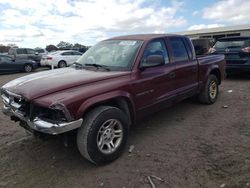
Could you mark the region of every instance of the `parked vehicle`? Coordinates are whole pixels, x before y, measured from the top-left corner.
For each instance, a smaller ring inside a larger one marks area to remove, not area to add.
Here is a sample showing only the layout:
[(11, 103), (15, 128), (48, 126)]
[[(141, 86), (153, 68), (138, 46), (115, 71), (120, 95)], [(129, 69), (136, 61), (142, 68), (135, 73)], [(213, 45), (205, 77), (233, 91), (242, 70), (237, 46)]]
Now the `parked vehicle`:
[(78, 52), (79, 51), (69, 50), (64, 50), (62, 51), (58, 51), (54, 52), (42, 57), (41, 62), (40, 61), (41, 66), (52, 66), (60, 68), (66, 67), (73, 64), (75, 61), (81, 57), (82, 53)]
[(39, 63), (41, 59), (42, 55), (39, 55), (35, 50), (28, 48), (10, 48), (8, 52), (8, 55), (15, 59), (29, 59), (35, 61)]
[(250, 71), (250, 36), (248, 37), (239, 36), (237, 37), (230, 37), (218, 39), (218, 40), (215, 44), (211, 52), (214, 54), (223, 54), (225, 55), (226, 63), (226, 69), (229, 71)]
[(12, 57), (5, 55), (0, 55), (0, 74), (6, 73), (17, 72), (22, 72), (20, 71), (26, 72), (30, 72), (38, 67), (38, 63), (32, 60), (26, 59), (13, 59)]
[(188, 97), (197, 96), (201, 103), (212, 104), (218, 99), (219, 87), (225, 75), (225, 64), (224, 55), (210, 55), (197, 58), (191, 41), (187, 37), (175, 35), (137, 35), (117, 37), (103, 41), (89, 49), (72, 67), (57, 70), (38, 73), (17, 79), (8, 83), (1, 88), (1, 95), (4, 103), (3, 112), (15, 121), (20, 121), (20, 125), (36, 134), (48, 134), (55, 135), (68, 132), (72, 130), (77, 131), (77, 143), (80, 153), (87, 159), (96, 164), (104, 164), (112, 161), (119, 157), (124, 149), (128, 138), (129, 127), (138, 120), (154, 112), (178, 102)]

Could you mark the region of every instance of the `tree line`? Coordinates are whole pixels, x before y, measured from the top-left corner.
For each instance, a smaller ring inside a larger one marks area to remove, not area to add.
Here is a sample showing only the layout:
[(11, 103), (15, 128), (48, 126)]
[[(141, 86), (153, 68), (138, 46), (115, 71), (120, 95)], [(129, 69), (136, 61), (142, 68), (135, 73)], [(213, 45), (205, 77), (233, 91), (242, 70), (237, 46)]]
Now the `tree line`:
[[(84, 52), (90, 47), (88, 46), (86, 46), (78, 43), (72, 44), (68, 42), (62, 41), (60, 42), (56, 45), (51, 44), (47, 45), (45, 49), (49, 52), (59, 50), (63, 50), (74, 49), (79, 51)], [(18, 46), (14, 44), (4, 45), (0, 44), (0, 53), (4, 53), (8, 52), (11, 47), (18, 47)], [(38, 49), (41, 47), (38, 47), (34, 49)]]

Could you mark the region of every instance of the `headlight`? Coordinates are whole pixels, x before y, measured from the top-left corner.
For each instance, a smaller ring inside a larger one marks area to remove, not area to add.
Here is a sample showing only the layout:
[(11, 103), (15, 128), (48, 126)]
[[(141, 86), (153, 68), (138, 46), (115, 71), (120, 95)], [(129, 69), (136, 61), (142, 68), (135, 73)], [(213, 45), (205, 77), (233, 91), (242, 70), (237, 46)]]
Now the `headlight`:
[(39, 107), (34, 107), (32, 115), (32, 119), (36, 118), (37, 117), (45, 121), (47, 121), (53, 123), (59, 123), (66, 122), (68, 121), (63, 111), (58, 109), (54, 109)]

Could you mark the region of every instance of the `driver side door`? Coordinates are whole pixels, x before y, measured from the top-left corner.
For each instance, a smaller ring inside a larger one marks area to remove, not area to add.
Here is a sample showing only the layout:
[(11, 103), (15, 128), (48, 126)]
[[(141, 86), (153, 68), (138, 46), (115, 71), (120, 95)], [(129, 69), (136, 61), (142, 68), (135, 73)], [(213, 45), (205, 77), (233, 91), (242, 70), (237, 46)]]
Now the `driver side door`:
[(151, 55), (163, 55), (164, 59), (164, 63), (163, 65), (148, 67), (140, 71), (138, 80), (140, 80), (136, 87), (137, 91), (136, 98), (136, 103), (137, 109), (142, 112), (143, 115), (147, 114), (147, 112), (151, 113), (152, 111), (156, 111), (171, 104), (176, 96), (174, 92), (175, 88), (175, 77), (174, 73), (175, 69), (175, 65), (170, 62), (166, 44), (164, 39), (157, 39), (150, 42), (145, 49), (142, 60), (141, 65), (145, 58)]

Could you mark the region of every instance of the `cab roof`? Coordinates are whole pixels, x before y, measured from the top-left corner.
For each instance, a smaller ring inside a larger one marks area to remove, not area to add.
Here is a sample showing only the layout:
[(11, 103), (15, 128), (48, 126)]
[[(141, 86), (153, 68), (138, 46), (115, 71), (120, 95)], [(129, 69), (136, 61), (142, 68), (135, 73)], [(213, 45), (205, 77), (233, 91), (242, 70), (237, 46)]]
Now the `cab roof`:
[(185, 37), (181, 35), (167, 34), (136, 34), (134, 35), (129, 35), (114, 37), (106, 40), (137, 40), (148, 41), (154, 39), (165, 37), (169, 37), (174, 36)]

